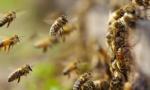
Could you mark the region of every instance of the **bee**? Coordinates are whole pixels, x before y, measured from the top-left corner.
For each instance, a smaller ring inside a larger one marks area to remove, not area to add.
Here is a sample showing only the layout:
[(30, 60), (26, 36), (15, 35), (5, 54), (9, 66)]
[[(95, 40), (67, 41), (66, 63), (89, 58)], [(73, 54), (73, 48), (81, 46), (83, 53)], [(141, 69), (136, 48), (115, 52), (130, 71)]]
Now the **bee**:
[(44, 53), (47, 52), (49, 46), (50, 48), (52, 45), (57, 43), (59, 41), (55, 38), (50, 37), (42, 39), (35, 43), (34, 47), (38, 48), (42, 48)]
[(113, 25), (113, 27), (109, 27), (108, 30), (106, 37), (107, 39), (107, 45), (112, 49), (111, 45), (115, 34), (114, 31), (116, 31), (116, 29)]
[(0, 27), (5, 26), (3, 25), (7, 24), (7, 28), (8, 28), (10, 24), (16, 17), (16, 12), (14, 11), (9, 11), (9, 12), (3, 15), (0, 19)]
[(63, 27), (65, 25), (69, 22), (68, 21), (66, 17), (67, 16), (60, 16), (59, 18), (55, 20), (50, 29), (49, 34), (53, 37), (62, 36), (62, 31), (64, 30)]
[(68, 24), (65, 26), (64, 25), (64, 29), (61, 33), (61, 37), (64, 42), (66, 40), (66, 36), (69, 36), (75, 29), (76, 31), (77, 26), (76, 25)]
[(145, 8), (149, 7), (150, 3), (150, 1), (148, 0), (132, 0), (132, 3), (136, 4), (137, 6), (141, 6)]
[(10, 75), (8, 78), (8, 82), (11, 82), (17, 79), (19, 81), (17, 81), (19, 84), (21, 76), (26, 76), (31, 70), (32, 72), (31, 66), (27, 64), (22, 67), (18, 69), (11, 74)]
[(73, 86), (73, 90), (81, 90), (83, 84), (89, 80), (92, 76), (91, 73), (87, 72), (87, 73), (82, 74), (75, 82)]
[(126, 13), (129, 14), (135, 15), (137, 11), (137, 9), (135, 5), (135, 4), (130, 3), (128, 4), (123, 8)]
[(15, 35), (11, 37), (6, 39), (2, 40), (2, 42), (0, 42), (0, 48), (4, 48), (5, 51), (9, 51), (11, 46), (13, 47), (16, 43), (20, 42), (19, 36), (17, 35)]
[(123, 18), (123, 21), (127, 26), (131, 28), (135, 28), (136, 27), (136, 23), (137, 19), (136, 17), (130, 14), (127, 15), (126, 14)]
[(77, 73), (78, 67), (79, 66), (77, 66), (79, 62), (80, 61), (75, 61), (71, 63), (63, 70), (63, 75), (68, 75), (68, 77), (70, 77), (70, 73), (74, 71), (76, 71)]
[(83, 90), (97, 90), (95, 87), (94, 82), (91, 80), (89, 80), (83, 84), (82, 89)]
[(109, 25), (113, 24), (111, 23), (114, 22), (116, 20), (117, 20), (122, 17), (125, 13), (123, 9), (121, 8), (117, 10), (113, 13), (112, 14), (109, 20)]

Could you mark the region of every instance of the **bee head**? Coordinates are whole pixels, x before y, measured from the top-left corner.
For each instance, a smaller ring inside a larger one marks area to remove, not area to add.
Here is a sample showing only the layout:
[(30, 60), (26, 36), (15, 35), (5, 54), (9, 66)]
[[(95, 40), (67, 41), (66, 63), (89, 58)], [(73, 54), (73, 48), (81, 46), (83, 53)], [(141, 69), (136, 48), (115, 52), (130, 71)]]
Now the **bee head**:
[(16, 18), (16, 12), (15, 11), (11, 11), (11, 14), (13, 18)]
[(16, 42), (20, 42), (19, 36), (18, 35), (14, 35), (14, 41)]
[(62, 15), (61, 18), (63, 21), (68, 22), (67, 17), (68, 16)]
[(67, 75), (68, 73), (65, 69), (62, 73), (63, 75)]
[(31, 69), (30, 65), (26, 64), (26, 68), (31, 71), (32, 71), (32, 67)]

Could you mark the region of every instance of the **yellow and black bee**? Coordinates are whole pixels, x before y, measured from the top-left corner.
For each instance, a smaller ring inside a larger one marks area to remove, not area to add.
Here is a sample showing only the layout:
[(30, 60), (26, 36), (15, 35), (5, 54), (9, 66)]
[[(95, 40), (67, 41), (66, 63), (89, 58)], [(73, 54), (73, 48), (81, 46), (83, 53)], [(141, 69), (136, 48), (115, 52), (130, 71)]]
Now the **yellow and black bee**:
[(18, 84), (20, 81), (21, 76), (26, 76), (31, 70), (32, 72), (32, 70), (30, 65), (27, 64), (22, 67), (18, 69), (11, 74), (10, 75), (8, 78), (8, 82), (11, 82), (17, 79), (18, 79)]
[(92, 77), (91, 73), (85, 73), (81, 75), (75, 82), (73, 86), (73, 90), (81, 90), (83, 84), (87, 81)]
[(68, 20), (67, 20), (66, 16), (60, 16), (59, 18), (55, 20), (51, 27), (49, 32), (52, 37), (55, 37), (59, 35), (61, 36), (61, 32), (63, 31), (63, 26), (67, 24)]
[(0, 44), (0, 48), (4, 48), (5, 51), (9, 51), (10, 47), (15, 45), (16, 43), (20, 42), (19, 37), (18, 35), (15, 35), (9, 38), (7, 38), (1, 41)]
[(78, 72), (75, 70), (78, 70), (78, 66), (76, 65), (78, 65), (78, 61), (75, 61), (71, 63), (63, 70), (63, 75), (68, 75), (70, 78), (70, 73), (74, 71)]
[(5, 26), (3, 25), (7, 24), (7, 28), (8, 28), (10, 24), (16, 17), (16, 12), (14, 11), (10, 11), (8, 12), (1, 17), (0, 18), (0, 27)]

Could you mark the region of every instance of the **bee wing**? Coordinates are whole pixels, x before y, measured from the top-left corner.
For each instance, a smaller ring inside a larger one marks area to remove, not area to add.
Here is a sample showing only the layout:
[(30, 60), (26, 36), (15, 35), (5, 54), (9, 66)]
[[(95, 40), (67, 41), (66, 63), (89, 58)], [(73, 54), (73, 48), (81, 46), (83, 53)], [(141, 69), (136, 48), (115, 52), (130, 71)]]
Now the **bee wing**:
[[(4, 36), (0, 36), (0, 42), (1, 44), (4, 38)], [(5, 36), (5, 38), (6, 38), (6, 37)]]
[(9, 72), (9, 76), (7, 77), (9, 77), (13, 74), (14, 70), (16, 70), (17, 67), (13, 66), (10, 66), (7, 68)]
[[(19, 11), (21, 10), (17, 11), (19, 10), (13, 10), (16, 12), (16, 16), (19, 17), (20, 17), (26, 14), (28, 12), (26, 11)], [(8, 11), (6, 12), (0, 12), (0, 17), (1, 17), (5, 16), (3, 15), (9, 12)]]
[(47, 24), (52, 25), (56, 19), (62, 15), (63, 15), (63, 13), (58, 11), (53, 11), (55, 12), (51, 12), (46, 15), (43, 21), (43, 22)]
[(19, 18), (27, 14), (27, 11), (16, 11), (16, 17)]
[(51, 26), (54, 21), (54, 20), (47, 18), (46, 17), (43, 21), (44, 23), (50, 25)]

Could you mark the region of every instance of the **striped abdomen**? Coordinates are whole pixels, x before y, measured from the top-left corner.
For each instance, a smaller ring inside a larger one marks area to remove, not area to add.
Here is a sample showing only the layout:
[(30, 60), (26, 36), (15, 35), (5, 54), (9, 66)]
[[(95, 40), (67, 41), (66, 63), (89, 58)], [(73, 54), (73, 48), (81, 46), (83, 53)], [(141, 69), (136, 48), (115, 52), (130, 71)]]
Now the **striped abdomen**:
[(54, 36), (59, 33), (57, 32), (69, 21), (63, 16), (62, 16), (58, 18), (51, 27), (50, 30), (50, 35)]
[(28, 72), (23, 70), (19, 70), (14, 72), (8, 77), (8, 82), (11, 82), (15, 80), (28, 73), (30, 72), (28, 70)]
[(0, 27), (1, 27), (7, 23), (8, 22), (8, 18), (6, 17), (4, 17), (0, 19)]

